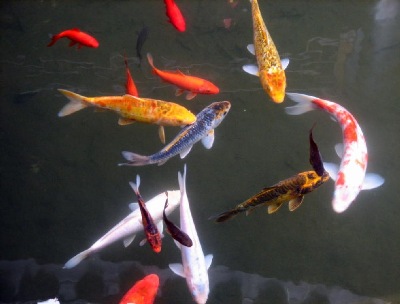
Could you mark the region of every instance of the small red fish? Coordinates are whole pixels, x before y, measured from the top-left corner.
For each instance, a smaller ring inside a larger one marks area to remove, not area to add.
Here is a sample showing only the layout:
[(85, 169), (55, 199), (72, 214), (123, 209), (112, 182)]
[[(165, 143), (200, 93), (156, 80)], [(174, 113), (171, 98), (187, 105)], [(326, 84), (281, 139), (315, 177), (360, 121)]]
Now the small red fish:
[(78, 44), (78, 49), (79, 49), (83, 46), (91, 47), (96, 49), (99, 45), (99, 43), (95, 38), (88, 34), (79, 30), (78, 28), (72, 28), (74, 29), (67, 30), (59, 33), (59, 34), (52, 36), (52, 40), (51, 41), (47, 46), (49, 47), (53, 45), (61, 38), (67, 38), (71, 40), (69, 46), (74, 46), (72, 45)]
[(130, 303), (137, 304), (153, 304), (159, 285), (159, 277), (155, 274), (149, 274), (141, 280), (137, 281), (131, 289), (130, 288), (119, 303), (120, 304), (126, 304)]
[(185, 90), (189, 91), (186, 97), (187, 100), (191, 100), (198, 94), (219, 94), (219, 88), (211, 82), (201, 78), (187, 75), (183, 74), (180, 70), (174, 71), (163, 71), (156, 68), (153, 63), (153, 59), (150, 53), (147, 54), (148, 61), (153, 70), (153, 73), (159, 76), (163, 80), (167, 82), (177, 86), (179, 88), (176, 92), (177, 96), (181, 95)]
[(129, 69), (127, 59), (125, 54), (124, 59), (124, 60), (126, 68), (126, 81), (125, 85), (126, 89), (126, 94), (128, 94), (137, 97), (139, 96), (138, 92), (132, 77)]
[(166, 13), (168, 17), (170, 22), (178, 31), (183, 32), (186, 30), (186, 23), (184, 18), (179, 8), (176, 4), (174, 0), (164, 0), (164, 2), (166, 6)]

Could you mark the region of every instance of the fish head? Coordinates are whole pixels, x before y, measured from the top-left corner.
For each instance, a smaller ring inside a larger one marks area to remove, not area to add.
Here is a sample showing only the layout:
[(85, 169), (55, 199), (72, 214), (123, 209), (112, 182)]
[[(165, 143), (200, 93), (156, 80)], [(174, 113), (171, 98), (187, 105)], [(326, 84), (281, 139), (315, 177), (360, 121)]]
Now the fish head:
[(215, 128), (220, 124), (225, 117), (226, 115), (229, 111), (231, 107), (231, 103), (228, 101), (222, 101), (218, 102), (215, 102), (208, 106), (208, 110), (212, 111), (213, 115), (214, 115), (212, 127)]
[(205, 81), (201, 87), (199, 89), (199, 93), (204, 94), (218, 94), (219, 92), (219, 88), (217, 86), (212, 83), (208, 81)]
[(316, 172), (314, 171), (308, 171), (301, 173), (304, 178), (304, 180), (301, 186), (301, 194), (306, 194), (311, 192), (320, 186), (324, 183), (329, 180), (330, 177), (328, 172), (326, 171), (325, 170), (321, 176)]
[(286, 82), (286, 78), (284, 70), (279, 70), (275, 71), (260, 71), (260, 80), (265, 91), (275, 103), (283, 103), (285, 96)]

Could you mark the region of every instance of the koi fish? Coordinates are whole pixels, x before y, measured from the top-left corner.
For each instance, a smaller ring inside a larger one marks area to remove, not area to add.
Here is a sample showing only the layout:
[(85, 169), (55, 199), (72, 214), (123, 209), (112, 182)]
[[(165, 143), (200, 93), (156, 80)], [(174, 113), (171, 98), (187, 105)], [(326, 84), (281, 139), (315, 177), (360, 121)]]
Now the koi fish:
[(137, 197), (138, 202), (142, 217), (142, 221), (146, 237), (154, 252), (158, 253), (161, 251), (161, 247), (162, 243), (160, 234), (149, 211), (147, 210), (146, 205), (141, 196), (139, 190), (140, 181), (140, 177), (141, 176), (137, 175), (136, 180), (136, 184), (132, 182), (129, 183), (135, 193)]
[(131, 289), (130, 288), (118, 304), (126, 304), (130, 303), (137, 304), (153, 304), (156, 296), (159, 285), (159, 277), (155, 274), (149, 274), (142, 279), (136, 282)]
[(184, 18), (179, 8), (176, 4), (174, 0), (164, 0), (164, 2), (166, 6), (166, 15), (168, 16), (169, 20), (169, 21), (178, 31), (183, 32), (186, 30), (186, 23)]
[(176, 274), (185, 278), (189, 289), (196, 303), (203, 304), (207, 302), (209, 291), (209, 287), (208, 270), (212, 262), (213, 255), (211, 254), (204, 256), (201, 245), (191, 213), (186, 190), (186, 164), (184, 167), (183, 177), (178, 171), (178, 179), (181, 193), (180, 212), (180, 223), (182, 231), (183, 231), (189, 235), (193, 242), (193, 246), (189, 247), (183, 246), (175, 242), (178, 247), (181, 251), (182, 260), (182, 264), (177, 263), (169, 264), (169, 268)]
[(121, 116), (118, 122), (121, 125), (126, 125), (136, 121), (146, 123), (150, 123), (165, 126), (184, 126), (193, 123), (196, 119), (195, 115), (185, 108), (175, 103), (159, 100), (147, 98), (140, 98), (128, 94), (119, 96), (86, 97), (67, 90), (57, 89), (71, 101), (63, 107), (58, 114), (59, 118), (65, 116), (90, 106), (111, 110), (117, 113)]
[(361, 190), (372, 189), (378, 187), (384, 183), (384, 179), (377, 174), (366, 173), (368, 157), (366, 142), (362, 131), (358, 123), (352, 114), (342, 106), (333, 102), (302, 94), (292, 93), (287, 93), (288, 97), (299, 104), (291, 107), (286, 107), (286, 113), (290, 115), (299, 115), (315, 109), (320, 109), (325, 111), (335, 118), (339, 123), (342, 129), (344, 147), (337, 144), (335, 148), (337, 153), (342, 159), (339, 170), (336, 165), (329, 163), (325, 163), (324, 166), (332, 178), (335, 182), (335, 189), (332, 203), (334, 211), (338, 213), (345, 211), (356, 198)]
[[(132, 212), (117, 224), (87, 249), (81, 252), (66, 262), (63, 268), (71, 269), (80, 263), (81, 261), (117, 241), (123, 240), (124, 247), (129, 246), (135, 238), (137, 233), (143, 231), (142, 217), (138, 203), (133, 203), (129, 205)], [(160, 193), (147, 202), (146, 205), (147, 209), (152, 215), (154, 222), (157, 223), (157, 229), (161, 234), (163, 230), (163, 223), (162, 219), (163, 215), (163, 209), (159, 207), (165, 202), (166, 196), (166, 192), (168, 193), (169, 203), (168, 207), (164, 210), (167, 215), (177, 208), (180, 202), (180, 191), (175, 190)], [(140, 242), (140, 246), (142, 246), (146, 243), (147, 239), (145, 238)]]
[(253, 36), (254, 44), (248, 45), (247, 49), (256, 57), (258, 65), (244, 65), (243, 70), (248, 73), (260, 77), (260, 81), (264, 90), (276, 104), (283, 102), (285, 96), (286, 82), (286, 77), (284, 71), (289, 63), (289, 59), (281, 59), (273, 41), (265, 25), (259, 8), (257, 0), (250, 0), (252, 6)]
[(167, 228), (167, 232), (177, 241), (181, 244), (185, 246), (190, 247), (194, 244), (193, 243), (189, 236), (168, 219), (165, 213), (165, 210), (168, 206), (168, 195), (166, 192), (167, 197), (164, 208), (163, 217), (164, 223), (166, 224)]
[(179, 70), (175, 71), (163, 71), (156, 68), (153, 63), (153, 59), (150, 53), (147, 54), (148, 61), (152, 69), (153, 73), (157, 75), (164, 81), (172, 84), (177, 86), (178, 88), (175, 95), (177, 96), (181, 95), (185, 91), (189, 91), (186, 97), (187, 100), (191, 100), (198, 94), (219, 94), (219, 88), (209, 81), (198, 77), (186, 75)]
[(196, 117), (196, 122), (183, 128), (171, 142), (158, 152), (149, 156), (145, 156), (126, 151), (122, 152), (123, 157), (129, 162), (125, 163), (121, 163), (118, 165), (139, 166), (154, 164), (162, 165), (172, 157), (179, 154), (182, 159), (189, 153), (194, 144), (201, 140), (205, 148), (209, 149), (212, 147), (214, 140), (214, 130), (223, 120), (230, 109), (231, 105), (229, 101), (222, 101), (220, 102), (214, 102), (200, 112)]
[(296, 210), (302, 203), (304, 199), (304, 195), (313, 191), (319, 187), (329, 179), (329, 173), (325, 171), (321, 156), (318, 147), (313, 139), (311, 128), (309, 135), (310, 149), (310, 156), (309, 160), (314, 170), (303, 172), (284, 180), (270, 187), (265, 188), (260, 192), (234, 208), (228, 211), (222, 213), (214, 217), (216, 222), (222, 222), (230, 219), (240, 213), (245, 212), (248, 214), (255, 208), (264, 205), (268, 206), (267, 210), (270, 215), (275, 212), (280, 208), (284, 202), (289, 202), (289, 210), (292, 211)]
[(47, 46), (49, 47), (53, 45), (60, 39), (65, 37), (66, 38), (70, 39), (71, 41), (69, 45), (70, 47), (76, 45), (74, 44), (78, 44), (78, 49), (79, 49), (83, 46), (84, 46), (95, 48), (99, 47), (99, 43), (95, 38), (88, 34), (79, 30), (78, 28), (72, 28), (74, 29), (67, 30), (59, 33), (59, 34), (52, 36), (51, 41)]

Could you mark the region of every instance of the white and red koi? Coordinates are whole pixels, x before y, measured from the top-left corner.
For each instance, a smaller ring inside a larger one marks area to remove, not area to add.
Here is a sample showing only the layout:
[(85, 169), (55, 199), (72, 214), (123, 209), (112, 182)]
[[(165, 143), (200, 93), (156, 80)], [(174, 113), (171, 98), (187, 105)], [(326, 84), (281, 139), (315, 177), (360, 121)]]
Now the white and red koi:
[(346, 210), (355, 199), (361, 190), (372, 189), (378, 187), (384, 183), (384, 179), (377, 174), (366, 174), (368, 160), (368, 156), (366, 142), (362, 130), (353, 115), (343, 107), (337, 103), (315, 97), (302, 94), (292, 93), (285, 94), (299, 105), (290, 107), (286, 107), (286, 113), (292, 115), (299, 115), (315, 109), (321, 109), (327, 112), (335, 118), (339, 123), (342, 129), (343, 137), (343, 150), (340, 144), (335, 146), (336, 152), (342, 159), (339, 169), (335, 164), (324, 163), (324, 167), (329, 173), (332, 179), (335, 180), (335, 189), (332, 203), (334, 211), (340, 213)]

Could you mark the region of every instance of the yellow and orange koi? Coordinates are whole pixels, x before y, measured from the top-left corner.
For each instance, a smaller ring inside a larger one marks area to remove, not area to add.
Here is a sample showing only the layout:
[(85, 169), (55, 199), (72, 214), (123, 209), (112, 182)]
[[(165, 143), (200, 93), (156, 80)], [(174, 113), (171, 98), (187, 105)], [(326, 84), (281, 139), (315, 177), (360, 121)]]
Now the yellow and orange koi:
[(289, 59), (281, 59), (273, 41), (266, 27), (261, 14), (257, 0), (250, 0), (252, 6), (253, 36), (254, 44), (250, 44), (247, 48), (252, 54), (256, 56), (258, 66), (254, 65), (247, 65), (243, 66), (243, 70), (250, 74), (259, 76), (263, 88), (275, 103), (279, 103), (283, 102), (285, 96), (286, 82), (286, 78), (284, 70), (289, 63)]
[(147, 98), (140, 98), (128, 94), (121, 96), (86, 97), (67, 90), (58, 89), (62, 94), (68, 98), (70, 102), (64, 106), (58, 114), (59, 117), (63, 117), (90, 106), (113, 111), (117, 113), (121, 116), (118, 122), (121, 125), (126, 125), (135, 122), (135, 121), (145, 123), (155, 124), (163, 126), (185, 126), (196, 122), (196, 116), (184, 107), (172, 102), (165, 101)]

